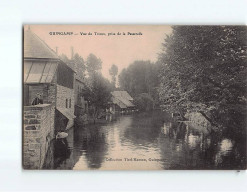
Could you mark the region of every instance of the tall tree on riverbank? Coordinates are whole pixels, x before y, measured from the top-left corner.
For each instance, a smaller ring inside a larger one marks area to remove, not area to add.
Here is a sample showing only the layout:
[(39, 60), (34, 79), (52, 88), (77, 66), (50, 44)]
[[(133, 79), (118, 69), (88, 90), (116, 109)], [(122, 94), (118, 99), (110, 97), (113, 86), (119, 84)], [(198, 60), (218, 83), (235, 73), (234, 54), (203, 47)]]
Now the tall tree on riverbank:
[(93, 73), (99, 72), (102, 68), (102, 63), (101, 59), (96, 57), (95, 55), (91, 53), (87, 58), (86, 63), (86, 68), (89, 75), (89, 76), (95, 74)]
[(116, 85), (116, 77), (118, 73), (118, 68), (114, 63), (109, 70), (109, 74), (110, 74), (112, 80), (112, 84), (114, 87), (115, 89)]
[(246, 114), (247, 94), (247, 82), (246, 78), (247, 68), (246, 58), (247, 42), (246, 38), (247, 30), (246, 26), (178, 26), (173, 28), (173, 33), (169, 36), (167, 36), (163, 45), (163, 50), (159, 57), (158, 63), (161, 65), (162, 69), (160, 76), (160, 80), (159, 95), (164, 107), (169, 110), (179, 111), (183, 115), (187, 110), (201, 112), (212, 124), (216, 124), (227, 117), (236, 124), (240, 122), (247, 121), (242, 117)]
[(83, 94), (86, 100), (88, 101), (89, 105), (89, 111), (95, 123), (100, 114), (104, 111), (110, 98), (110, 93), (112, 89), (109, 81), (103, 77), (101, 71), (100, 71), (102, 67), (102, 63), (101, 59), (96, 57), (94, 54), (90, 54), (87, 59), (86, 63), (86, 67), (88, 72), (88, 76), (86, 85), (86, 89), (84, 90), (84, 94)]
[(84, 91), (84, 96), (87, 101), (88, 101), (89, 105), (89, 113), (93, 119), (95, 124), (97, 118), (104, 112), (110, 99), (110, 93), (112, 89), (111, 87), (111, 83), (106, 79), (103, 77), (101, 73), (97, 73), (92, 76), (94, 77), (89, 79), (89, 82)]
[(156, 89), (159, 83), (158, 78), (157, 80), (158, 76), (159, 69), (158, 65), (149, 61), (136, 61), (131, 64), (125, 69), (123, 69), (119, 76), (119, 83), (121, 88), (129, 92), (131, 96), (135, 97), (136, 96), (143, 93), (147, 93), (148, 94), (154, 98)]

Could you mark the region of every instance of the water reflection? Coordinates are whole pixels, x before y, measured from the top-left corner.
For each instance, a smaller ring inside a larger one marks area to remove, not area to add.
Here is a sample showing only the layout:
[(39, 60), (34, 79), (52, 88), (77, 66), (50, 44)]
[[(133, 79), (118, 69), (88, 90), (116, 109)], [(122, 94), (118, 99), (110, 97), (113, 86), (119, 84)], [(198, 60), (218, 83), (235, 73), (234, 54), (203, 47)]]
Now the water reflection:
[(173, 121), (167, 113), (158, 112), (144, 114), (126, 115), (115, 117), (108, 116), (108, 120), (103, 123), (95, 125), (88, 125), (85, 127), (78, 127), (69, 131), (69, 136), (60, 143), (56, 140), (50, 145), (46, 164), (43, 168), (68, 169), (77, 169), (81, 170), (94, 169), (152, 169), (245, 169), (246, 151), (244, 146), (245, 140), (243, 138), (236, 140), (226, 135), (219, 134), (203, 129), (194, 126), (188, 122), (185, 123)]
[(229, 155), (227, 154), (231, 153), (233, 146), (233, 142), (229, 139), (223, 139), (220, 143), (218, 147), (219, 147), (218, 151), (215, 156), (215, 164), (217, 165), (221, 163), (222, 163), (223, 159), (223, 157)]

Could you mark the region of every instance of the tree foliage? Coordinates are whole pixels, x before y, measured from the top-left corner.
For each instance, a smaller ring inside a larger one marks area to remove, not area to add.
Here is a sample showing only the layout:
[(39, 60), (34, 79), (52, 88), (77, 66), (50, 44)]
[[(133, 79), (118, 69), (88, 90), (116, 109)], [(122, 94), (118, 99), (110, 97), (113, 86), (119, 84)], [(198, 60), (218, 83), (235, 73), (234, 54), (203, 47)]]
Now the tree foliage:
[(101, 59), (96, 57), (95, 55), (91, 53), (87, 58), (86, 63), (86, 68), (89, 74), (90, 76), (90, 74), (94, 74), (95, 72), (99, 72), (102, 68), (102, 63)]
[(150, 62), (151, 61), (136, 61), (131, 64), (125, 69), (123, 69), (119, 76), (119, 83), (121, 88), (129, 92), (131, 96), (136, 97), (140, 94), (144, 93), (148, 94), (154, 99), (158, 101), (158, 99), (157, 88), (159, 84), (158, 75), (159, 71), (159, 67), (158, 64)]
[(91, 54), (87, 57), (86, 66), (88, 73), (88, 77), (86, 81), (86, 88), (83, 95), (88, 102), (89, 103), (90, 113), (94, 120), (95, 123), (95, 121), (101, 112), (103, 112), (107, 106), (107, 104), (110, 99), (110, 93), (112, 89), (112, 85), (110, 83), (107, 79), (103, 77), (100, 71), (101, 69), (102, 63), (101, 59), (96, 57), (94, 54)]
[(163, 50), (159, 57), (158, 63), (161, 65), (162, 69), (160, 76), (160, 80), (159, 95), (164, 107), (169, 110), (178, 111), (183, 114), (187, 111), (195, 111), (200, 112), (208, 118), (211, 122), (215, 124), (223, 118), (228, 117), (233, 120), (234, 116), (240, 117), (241, 113), (246, 113), (247, 87), (246, 77), (247, 69), (246, 56), (247, 28), (243, 26), (178, 26), (173, 28), (173, 33), (169, 36), (167, 36), (163, 44)]
[(111, 85), (109, 81), (103, 77), (101, 73), (95, 73), (89, 80), (83, 95), (88, 102), (90, 110), (90, 113), (94, 120), (95, 123), (95, 121), (99, 115), (100, 113), (104, 112), (105, 108), (106, 108), (108, 103), (110, 99)]
[(109, 74), (111, 75), (112, 81), (113, 86), (116, 87), (116, 77), (118, 73), (118, 68), (114, 63), (109, 70)]
[(80, 57), (78, 53), (76, 53), (73, 58), (73, 60), (72, 58), (74, 64), (75, 70), (79, 78), (84, 79), (82, 78), (86, 78), (85, 77), (86, 66), (84, 60), (81, 56)]
[(134, 103), (138, 109), (138, 110), (143, 111), (149, 111), (153, 109), (154, 105), (154, 101), (152, 97), (148, 94), (147, 93), (144, 93), (140, 94), (135, 98)]

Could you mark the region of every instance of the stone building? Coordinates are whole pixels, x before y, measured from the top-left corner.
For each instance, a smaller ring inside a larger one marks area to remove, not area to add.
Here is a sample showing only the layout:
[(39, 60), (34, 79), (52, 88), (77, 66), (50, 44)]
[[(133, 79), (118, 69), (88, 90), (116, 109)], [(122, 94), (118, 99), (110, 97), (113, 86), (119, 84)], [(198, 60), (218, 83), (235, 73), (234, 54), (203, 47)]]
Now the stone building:
[[(49, 142), (55, 136), (57, 132), (66, 130), (73, 126), (74, 122), (74, 76), (74, 71), (69, 66), (59, 59), (56, 53), (43, 41), (29, 29), (24, 32), (24, 56), (23, 61), (24, 65), (23, 86), (23, 92), (24, 116), (23, 120), (24, 125), (23, 140), (23, 162), (24, 168), (41, 168)], [(37, 95), (37, 93), (42, 101), (42, 104), (32, 105)]]

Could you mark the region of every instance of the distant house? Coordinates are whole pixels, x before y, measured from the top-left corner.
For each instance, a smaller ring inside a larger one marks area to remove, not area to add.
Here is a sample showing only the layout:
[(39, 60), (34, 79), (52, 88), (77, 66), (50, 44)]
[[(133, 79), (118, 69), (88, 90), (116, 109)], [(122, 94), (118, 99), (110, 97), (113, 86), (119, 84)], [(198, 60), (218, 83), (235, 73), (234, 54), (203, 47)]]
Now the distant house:
[(121, 113), (131, 111), (135, 108), (135, 105), (133, 103), (133, 98), (129, 95), (127, 91), (114, 91), (112, 92), (111, 93), (112, 97), (111, 98), (111, 102), (109, 104), (109, 112), (114, 114), (119, 112)]
[(40, 94), (44, 104), (51, 104), (53, 109), (55, 113), (55, 132), (68, 129), (73, 126), (74, 122), (74, 107), (75, 103), (74, 92), (74, 72), (68, 65), (58, 58), (57, 54), (43, 41), (35, 34), (29, 29), (24, 32), (24, 74), (23, 78), (24, 86), (24, 96), (23, 100), (24, 106), (31, 106), (38, 93)]

